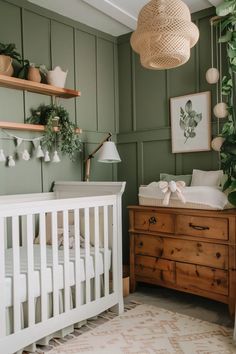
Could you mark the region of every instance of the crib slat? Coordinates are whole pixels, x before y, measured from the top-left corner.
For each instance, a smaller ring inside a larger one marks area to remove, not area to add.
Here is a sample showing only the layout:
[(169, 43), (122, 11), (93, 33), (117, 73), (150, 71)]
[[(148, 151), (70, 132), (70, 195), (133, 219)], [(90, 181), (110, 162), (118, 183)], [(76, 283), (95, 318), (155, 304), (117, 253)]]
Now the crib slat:
[(108, 207), (107, 205), (103, 207), (104, 213), (104, 280), (105, 296), (109, 295), (109, 274), (108, 255)]
[(13, 260), (13, 319), (14, 317), (13, 324), (14, 332), (18, 332), (21, 328), (21, 314), (20, 293), (20, 259), (19, 238), (19, 218), (18, 216), (14, 216), (13, 218), (12, 216), (12, 238)]
[(5, 336), (6, 334), (6, 324), (5, 317), (6, 319), (5, 294), (5, 236), (6, 232), (5, 227), (5, 218), (0, 218), (0, 234), (1, 238), (0, 243), (0, 289), (0, 317), (1, 321), (0, 330), (0, 338)]
[(68, 211), (63, 211), (63, 230), (64, 246), (63, 250), (64, 256), (64, 298), (65, 308), (65, 312), (69, 311), (70, 307), (70, 297), (69, 278), (69, 233), (68, 222), (69, 224), (68, 215)]
[(28, 214), (30, 215), (27, 215), (27, 238), (26, 242), (27, 248), (27, 274), (28, 280), (27, 284), (28, 300), (28, 327), (32, 326), (35, 322), (35, 318), (34, 297), (34, 263), (33, 236), (33, 215)]
[(55, 316), (59, 314), (59, 301), (58, 272), (58, 240), (57, 219), (57, 212), (52, 212), (52, 258), (53, 262), (52, 266), (53, 284), (53, 315)]
[(45, 213), (40, 213), (39, 220), (39, 224), (40, 230), (39, 228), (40, 240), (40, 275), (41, 295), (41, 322), (46, 321), (47, 317), (47, 303), (46, 282), (46, 225), (45, 221), (46, 215)]
[(112, 270), (113, 286), (113, 290), (116, 294), (118, 290), (118, 282), (117, 269), (118, 265), (117, 260), (117, 252), (118, 254), (117, 247), (117, 232), (118, 228), (117, 219), (117, 211), (116, 204), (113, 204), (113, 211), (112, 216), (113, 220), (112, 221), (113, 226), (112, 229)]
[(80, 271), (81, 273), (80, 264), (80, 212), (77, 208), (74, 211), (74, 225), (75, 245), (75, 305), (77, 309), (80, 306), (81, 302), (81, 288)]
[(95, 300), (96, 300), (101, 297), (100, 288), (100, 284), (99, 265), (99, 211), (98, 207), (95, 207), (94, 210), (94, 227), (95, 233), (94, 231), (95, 236), (94, 237), (95, 261), (94, 260), (95, 266)]
[(89, 212), (89, 208), (85, 208), (84, 210), (85, 216), (85, 266), (86, 284), (86, 303), (90, 302), (91, 300), (91, 294), (89, 274), (89, 266), (90, 248), (90, 228), (89, 219), (90, 217)]

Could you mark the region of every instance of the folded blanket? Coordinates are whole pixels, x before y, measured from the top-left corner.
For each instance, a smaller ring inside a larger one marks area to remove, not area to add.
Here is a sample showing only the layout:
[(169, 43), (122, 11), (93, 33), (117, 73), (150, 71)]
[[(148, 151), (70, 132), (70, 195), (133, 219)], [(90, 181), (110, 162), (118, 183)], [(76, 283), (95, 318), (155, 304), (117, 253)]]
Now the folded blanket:
[[(185, 187), (181, 189), (182, 196), (186, 203), (194, 203), (203, 205), (208, 206), (214, 209), (219, 210), (223, 210), (228, 203), (227, 196), (221, 191), (218, 188), (205, 186), (195, 186), (191, 187)], [(153, 182), (147, 186), (141, 186), (139, 190), (139, 197), (150, 198), (154, 199), (164, 200), (165, 195), (160, 187), (160, 182)], [(180, 198), (176, 192), (172, 192), (170, 196), (170, 200), (179, 200)]]

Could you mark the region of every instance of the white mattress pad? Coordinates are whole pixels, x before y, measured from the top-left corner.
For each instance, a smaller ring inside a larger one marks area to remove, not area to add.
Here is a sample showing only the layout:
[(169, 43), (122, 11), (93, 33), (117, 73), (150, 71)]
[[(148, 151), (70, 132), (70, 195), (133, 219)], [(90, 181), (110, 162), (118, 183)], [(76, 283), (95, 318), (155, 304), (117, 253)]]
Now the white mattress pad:
[[(212, 209), (218, 210), (222, 210), (229, 206), (228, 203), (227, 196), (221, 191), (217, 188), (205, 186), (195, 186), (191, 187), (184, 187), (182, 190), (182, 194), (185, 196), (186, 204), (180, 201), (176, 193), (172, 193), (170, 199), (170, 205), (167, 207), (172, 206), (171, 203), (173, 200), (176, 207), (177, 201), (179, 207), (185, 208), (191, 205), (191, 207), (196, 206), (196, 208), (208, 207)], [(139, 189), (139, 197), (140, 205), (163, 206), (162, 202), (164, 198), (164, 194), (159, 187), (158, 182), (153, 182), (146, 186), (141, 186)]]
[[(13, 302), (13, 253), (11, 248), (5, 250), (5, 291), (6, 307), (12, 306)], [(27, 299), (27, 251), (25, 247), (20, 247), (20, 302), (24, 303)], [(40, 245), (34, 245), (34, 274), (32, 286), (34, 290), (34, 297), (40, 296)], [(52, 266), (53, 262), (52, 255), (52, 247), (47, 245), (46, 250), (47, 263), (46, 274), (46, 279), (47, 293), (51, 293), (53, 286), (53, 277)], [(64, 250), (58, 250), (58, 270), (57, 274), (58, 280), (58, 286), (60, 290), (64, 288)], [(69, 255), (70, 259), (69, 268), (69, 282), (70, 286), (75, 285), (75, 251), (70, 248)], [(88, 270), (87, 270), (89, 279), (95, 278), (95, 253), (94, 248), (91, 247), (88, 263)], [(79, 273), (81, 282), (85, 281), (86, 277), (85, 270), (85, 249), (80, 249)], [(98, 273), (100, 275), (104, 273), (104, 249), (100, 248), (99, 250)], [(111, 268), (111, 250), (108, 250), (108, 267)]]

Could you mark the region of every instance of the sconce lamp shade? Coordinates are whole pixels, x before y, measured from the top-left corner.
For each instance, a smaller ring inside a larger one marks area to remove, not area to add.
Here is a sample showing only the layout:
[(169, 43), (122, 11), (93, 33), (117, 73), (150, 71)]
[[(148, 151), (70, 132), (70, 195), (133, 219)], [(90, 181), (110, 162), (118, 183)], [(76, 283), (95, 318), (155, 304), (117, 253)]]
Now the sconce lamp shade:
[(116, 163), (121, 162), (121, 160), (115, 144), (115, 143), (111, 141), (108, 141), (104, 142), (101, 148), (98, 153), (99, 154), (98, 159), (99, 162), (108, 163)]
[(182, 0), (152, 0), (144, 6), (139, 13), (137, 30), (131, 35), (131, 45), (134, 51), (140, 54), (141, 65), (149, 69), (160, 70), (173, 68), (182, 65), (188, 61), (190, 57), (190, 50), (197, 42), (199, 38), (199, 31), (196, 25), (191, 22), (191, 15), (188, 7)]

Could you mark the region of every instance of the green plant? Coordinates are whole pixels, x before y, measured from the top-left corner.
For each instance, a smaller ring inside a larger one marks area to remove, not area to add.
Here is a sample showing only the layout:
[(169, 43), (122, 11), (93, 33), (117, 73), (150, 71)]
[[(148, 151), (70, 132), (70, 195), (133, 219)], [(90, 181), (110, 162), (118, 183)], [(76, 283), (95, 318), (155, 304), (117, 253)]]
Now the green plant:
[(28, 72), (30, 67), (34, 67), (39, 69), (41, 76), (41, 77), (45, 79), (48, 71), (45, 65), (39, 65), (32, 63), (30, 63), (28, 59), (20, 61), (22, 62), (22, 66), (18, 74), (18, 78), (25, 79), (29, 78), (28, 77)]
[(184, 132), (184, 137), (186, 138), (185, 143), (186, 143), (189, 138), (195, 138), (196, 134), (195, 129), (202, 119), (202, 115), (201, 113), (199, 114), (195, 111), (193, 109), (192, 101), (188, 100), (186, 104), (184, 110), (181, 106), (180, 111), (180, 127)]
[[(52, 150), (56, 145), (60, 149), (62, 153), (68, 155), (72, 161), (75, 160), (76, 154), (81, 151), (82, 147), (81, 139), (76, 131), (76, 125), (70, 121), (68, 112), (66, 111), (64, 107), (52, 104), (50, 105), (41, 105), (36, 109), (31, 109), (31, 115), (26, 121), (33, 124), (39, 124), (46, 125), (45, 135), (42, 141), (43, 146), (48, 150)], [(58, 130), (54, 130), (54, 123), (56, 117), (58, 124)]]
[(21, 55), (16, 51), (16, 47), (14, 43), (6, 44), (0, 43), (0, 55), (4, 55), (9, 56), (13, 59), (17, 60), (15, 61), (21, 62)]
[(220, 151), (221, 165), (224, 171), (229, 176), (222, 190), (229, 190), (228, 199), (234, 205), (236, 205), (236, 126), (235, 97), (236, 81), (235, 83), (236, 73), (236, 0), (224, 0), (216, 9), (217, 15), (223, 17), (217, 21), (217, 26), (220, 28), (221, 32), (219, 40), (220, 43), (225, 43), (227, 48), (228, 72), (227, 76), (223, 77), (222, 84), (222, 93), (228, 106), (228, 117), (227, 121), (223, 126), (221, 135), (225, 139)]

